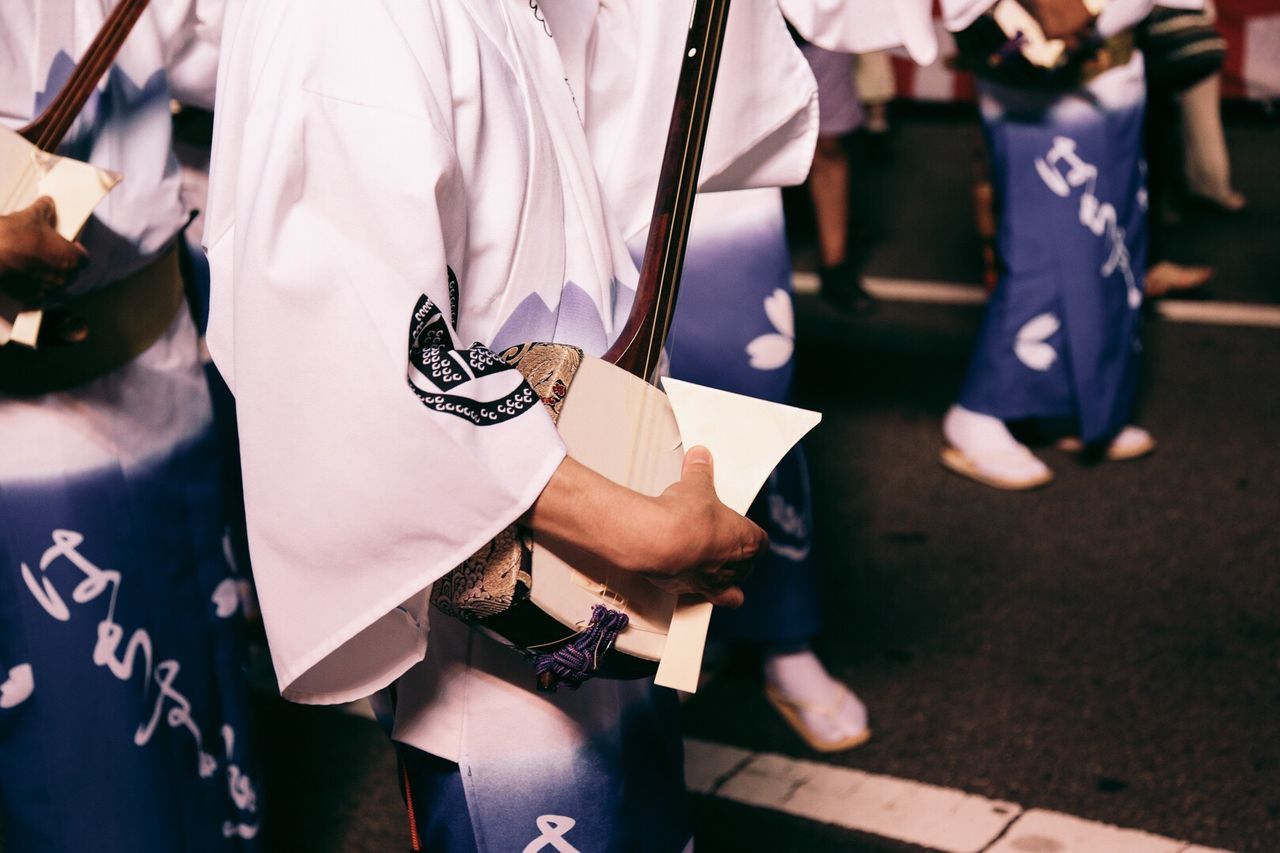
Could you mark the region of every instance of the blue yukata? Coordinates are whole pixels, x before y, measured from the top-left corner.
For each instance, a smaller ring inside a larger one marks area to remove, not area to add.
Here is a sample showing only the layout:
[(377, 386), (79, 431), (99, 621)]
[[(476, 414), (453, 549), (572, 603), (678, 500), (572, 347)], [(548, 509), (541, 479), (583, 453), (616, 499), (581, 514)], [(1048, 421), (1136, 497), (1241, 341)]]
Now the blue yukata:
[[(676, 378), (774, 402), (789, 403), (793, 376), (794, 328), (792, 269), (786, 239), (780, 190), (763, 189), (726, 193), (711, 193), (698, 196), (680, 295), (668, 347), (671, 374)], [(760, 643), (775, 648), (804, 646), (817, 634), (820, 624), (811, 536), (812, 531), (808, 469), (801, 448), (792, 449), (771, 476), (749, 514), (769, 535), (770, 551), (744, 583), (745, 603), (739, 610), (716, 610), (712, 627), (716, 638)]]
[[(184, 326), (129, 367), (67, 396), (86, 406), (86, 422), (55, 431), (54, 442), (74, 444), (76, 426), (103, 442), (146, 424), (162, 432), (140, 459), (124, 452), (105, 464), (0, 481), (0, 677), (0, 800), (6, 852), (88, 850), (116, 853), (254, 850), (258, 826), (257, 801), (251, 767), (240, 603), (243, 584), (225, 560), (219, 466), (202, 372), (194, 361), (173, 376), (154, 368), (161, 359), (172, 361), (197, 344), (189, 319)], [(0, 434), (9, 444), (17, 408), (44, 403), (51, 414), (57, 402), (0, 400)], [(194, 408), (178, 430), (165, 430), (158, 418), (173, 405)], [(63, 444), (42, 457), (73, 462), (76, 450)], [(133, 369), (152, 371), (153, 387), (138, 387)]]
[(1042, 419), (1070, 425), (1087, 443), (1106, 442), (1130, 422), (1138, 371), (1139, 337), (1146, 250), (1146, 203), (1142, 149), (1144, 94), (1142, 57), (1136, 54), (1128, 64), (1108, 71), (1077, 90), (1062, 96), (1020, 91), (990, 83), (980, 84), (982, 118), (990, 154), (1000, 218), (998, 243), (1003, 272), (990, 301), (958, 402), (964, 408), (1006, 420)]
[[(154, 342), (133, 361), (68, 390), (20, 396), (0, 394), (0, 674), (0, 819), (5, 853), (244, 853), (258, 849), (259, 808), (249, 731), (242, 628), (246, 581), (225, 557), (222, 464), (216, 448), (209, 392), (195, 324), (184, 306)], [(73, 286), (73, 293), (109, 286), (173, 252), (188, 214), (180, 198), (180, 176), (170, 150), (170, 97), (208, 105), (212, 96), (220, 3), (185, 0), (150, 7), (60, 151), (125, 175), (80, 236), (91, 259)], [(0, 120), (10, 127), (25, 125), (55, 95), (114, 3), (7, 0), (0, 12)]]

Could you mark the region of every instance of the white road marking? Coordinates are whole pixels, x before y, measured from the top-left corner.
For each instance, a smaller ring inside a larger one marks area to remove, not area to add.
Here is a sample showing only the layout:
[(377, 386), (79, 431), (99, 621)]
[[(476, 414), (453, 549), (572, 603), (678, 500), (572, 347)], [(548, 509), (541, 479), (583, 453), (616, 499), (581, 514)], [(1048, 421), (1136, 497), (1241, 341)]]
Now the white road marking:
[(1033, 850), (1057, 853), (1108, 853), (1112, 851), (1130, 853), (1224, 853), (1136, 830), (1119, 828), (1060, 813), (1042, 810), (1032, 810), (1024, 813), (1014, 822), (999, 842), (989, 848), (989, 853), (1028, 853)]
[(966, 792), (848, 768), (745, 750), (694, 739), (686, 739), (686, 780), (689, 790), (946, 853), (1199, 853), (1226, 853), (1136, 830), (1125, 829), (1053, 812), (1027, 809), (1015, 803), (993, 800)]
[[(864, 286), (873, 296), (888, 301), (922, 302), (949, 305), (983, 305), (987, 300), (981, 286), (950, 283), (871, 277), (865, 277)], [(799, 271), (793, 273), (793, 285), (796, 293), (815, 294), (819, 291), (819, 278), (815, 273)]]
[(1280, 307), (1255, 304), (1200, 301), (1163, 300), (1157, 303), (1156, 308), (1161, 317), (1170, 321), (1230, 326), (1245, 326), (1269, 328), (1280, 328)]
[[(1280, 329), (1280, 306), (1246, 303), (1188, 300), (1162, 300), (1155, 303), (1156, 314), (1167, 321), (1213, 325)], [(886, 301), (912, 302), (960, 306), (981, 306), (987, 298), (979, 285), (890, 278), (867, 277), (863, 280), (866, 288), (876, 298)], [(812, 272), (797, 272), (792, 275), (796, 293), (811, 294), (818, 292), (819, 278)]]

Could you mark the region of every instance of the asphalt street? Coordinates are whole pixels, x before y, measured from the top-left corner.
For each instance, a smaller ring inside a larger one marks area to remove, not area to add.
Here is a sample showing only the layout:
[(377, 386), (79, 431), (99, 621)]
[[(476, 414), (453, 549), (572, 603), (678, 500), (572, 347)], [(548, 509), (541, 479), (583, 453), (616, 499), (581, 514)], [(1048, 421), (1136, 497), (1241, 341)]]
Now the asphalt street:
[[(1280, 454), (1276, 445), (1280, 400), (1280, 331), (1149, 321), (1145, 336), (1144, 381), (1138, 421), (1155, 433), (1161, 448), (1147, 461), (1090, 465), (1048, 448), (1042, 454), (1059, 476), (1050, 489), (1010, 495), (959, 479), (938, 465), (939, 421), (957, 389), (980, 314), (978, 309), (897, 303), (866, 319), (840, 319), (814, 297), (798, 299), (798, 403), (822, 410), (827, 419), (808, 443), (828, 608), (821, 651), (867, 702), (876, 737), (834, 762), (1233, 850), (1280, 850)], [(956, 110), (914, 116), (896, 135), (888, 159), (855, 142), (855, 185), (867, 270), (881, 276), (976, 283), (981, 273), (970, 207), (971, 156), (980, 142), (976, 124)], [(1227, 127), (1239, 186), (1252, 200), (1248, 216), (1219, 218), (1191, 208), (1159, 236), (1168, 258), (1217, 266), (1208, 298), (1266, 305), (1280, 303), (1280, 136), (1273, 118), (1238, 109)], [(687, 705), (688, 731), (699, 737), (799, 757), (806, 752), (762, 702), (753, 664), (745, 659)], [(859, 841), (815, 837), (800, 849), (858, 849)], [(804, 262), (804, 202), (788, 199)]]
[[(961, 789), (1231, 849), (1280, 850), (1280, 530), (1280, 461), (1274, 430), (1280, 407), (1280, 332), (1159, 324), (1148, 329), (1148, 382), (1140, 419), (1162, 442), (1156, 455), (1145, 461), (1089, 466), (1056, 451), (1043, 453), (1059, 480), (1041, 492), (1009, 495), (959, 479), (938, 465), (939, 420), (957, 386), (978, 311), (894, 304), (861, 325), (836, 322), (815, 301), (801, 300), (799, 402), (824, 410), (827, 419), (809, 444), (828, 616), (820, 650), (870, 706), (875, 737), (867, 746), (833, 760), (859, 768)], [(769, 713), (751, 666), (745, 662), (688, 703), (688, 731), (700, 737), (783, 754), (803, 755), (802, 745)]]

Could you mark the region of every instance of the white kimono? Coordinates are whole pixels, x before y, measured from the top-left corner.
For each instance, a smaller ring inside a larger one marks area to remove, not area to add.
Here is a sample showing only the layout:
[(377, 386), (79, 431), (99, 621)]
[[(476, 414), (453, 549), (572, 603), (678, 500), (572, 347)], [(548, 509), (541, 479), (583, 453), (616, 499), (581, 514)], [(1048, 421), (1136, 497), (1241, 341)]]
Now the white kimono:
[[(497, 790), (553, 790), (556, 778), (581, 791), (618, 770), (583, 754), (586, 742), (616, 735), (634, 707), (647, 708), (648, 682), (597, 682), (549, 697), (533, 693), (533, 672), (519, 656), (451, 619), (427, 614), (429, 586), (521, 515), (535, 500), (566, 452), (548, 416), (512, 370), (494, 370), (487, 347), (534, 340), (566, 342), (601, 355), (626, 318), (638, 274), (622, 237), (643, 227), (652, 202), (690, 7), (688, 0), (573, 1), (559, 53), (542, 8), (524, 0), (350, 2), (346, 0), (248, 0), (233, 4), (224, 41), (206, 238), (214, 277), (209, 348), (237, 398), (251, 553), (268, 636), (283, 694), (303, 702), (337, 702), (367, 695), (400, 678), (395, 739), (465, 765), (472, 819), (492, 843), (496, 827), (534, 822), (501, 818), (511, 799), (488, 796)], [(799, 182), (806, 173), (817, 126), (813, 82), (772, 0), (740, 0), (734, 5), (703, 178), (726, 186)], [(440, 358), (411, 370), (407, 353), (411, 331), (432, 339)], [(587, 141), (609, 140), (613, 162), (594, 166)], [(578, 815), (580, 834), (591, 821), (623, 831), (606, 808), (594, 818)], [(607, 205), (601, 186), (630, 203)], [(521, 742), (538, 746), (520, 760)]]
[[(279, 680), (286, 697), (331, 703), (370, 694), (422, 658), (426, 636), (425, 589), (530, 507), (565, 452), (548, 417), (536, 406), (482, 428), (454, 412), (426, 410), (406, 384), (408, 334), (421, 296), (448, 312), (453, 346), (511, 340), (557, 340), (603, 353), (623, 318), (637, 275), (616, 221), (644, 221), (631, 211), (611, 212), (604, 202), (566, 72), (536, 3), (386, 2), (373, 7), (339, 0), (233, 3), (224, 40), (206, 237), (214, 276), (209, 348), (238, 400), (253, 558)], [(724, 82), (768, 94), (713, 135), (703, 176), (718, 181), (797, 182), (807, 170), (814, 121), (812, 82), (771, 4), (744, 0), (733, 12), (739, 46), (725, 55)], [(635, 57), (586, 56), (591, 80), (614, 80), (630, 109), (615, 111), (619, 170), (601, 169), (635, 194), (634, 210), (650, 208), (689, 3), (648, 1), (581, 13), (603, 40), (611, 25), (645, 33)], [(518, 375), (501, 371), (451, 387), (451, 396), (484, 402), (500, 398), (518, 384)], [(453, 308), (448, 270), (461, 282)]]
[[(69, 133), (60, 152), (126, 176), (100, 204), (79, 238), (89, 252), (89, 264), (76, 278), (73, 291), (84, 292), (124, 278), (153, 261), (186, 223), (188, 212), (181, 198), (181, 175), (172, 151), (171, 96), (196, 105), (212, 105), (223, 0), (187, 0), (156, 5), (140, 18), (112, 68)], [(129, 385), (135, 402), (152, 401), (123, 420), (116, 402), (90, 387), (74, 398), (61, 394), (18, 405), (0, 406), (0, 439), (5, 447), (25, 447), (24, 453), (0, 457), (0, 478), (21, 479), (55, 476), (116, 464), (118, 456), (132, 464), (163, 452), (205, 427), (209, 418), (207, 389), (198, 365), (194, 327), (184, 315), (147, 355), (117, 372), (111, 386)], [(14, 130), (32, 121), (55, 96), (115, 5), (111, 0), (5, 0), (0, 25), (0, 121)]]

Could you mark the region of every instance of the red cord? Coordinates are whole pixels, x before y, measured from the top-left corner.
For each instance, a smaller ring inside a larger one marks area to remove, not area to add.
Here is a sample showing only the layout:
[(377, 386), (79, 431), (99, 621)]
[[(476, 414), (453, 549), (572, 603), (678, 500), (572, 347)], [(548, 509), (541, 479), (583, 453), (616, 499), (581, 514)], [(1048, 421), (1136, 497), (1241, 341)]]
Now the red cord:
[(419, 835), (407, 768), (402, 766), (402, 774), (411, 840), (411, 847), (412, 853), (422, 853), (423, 849)]

